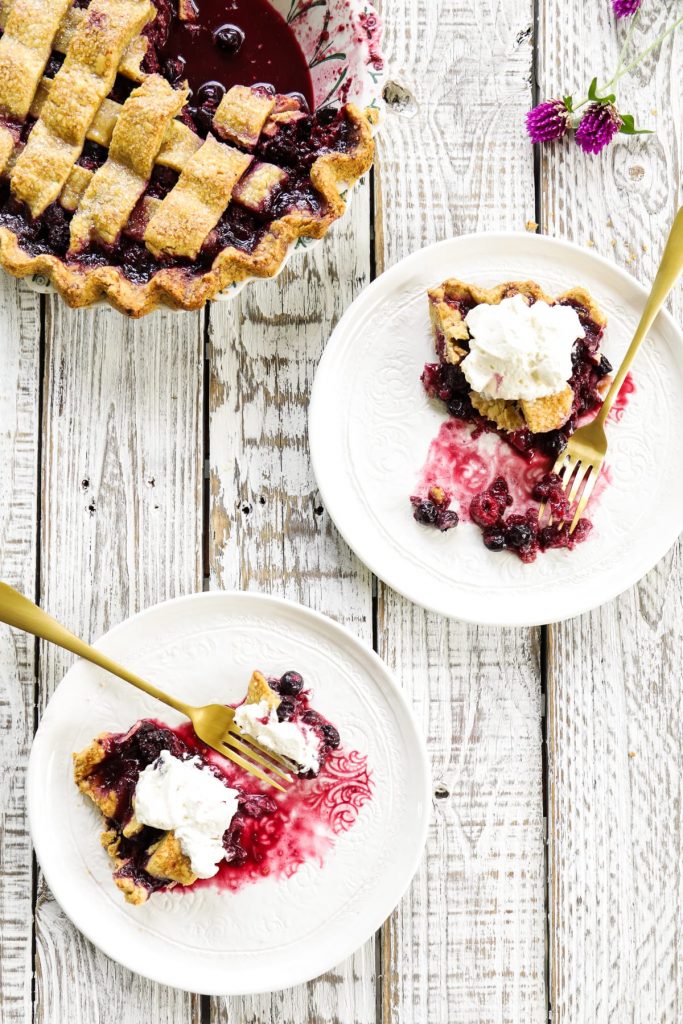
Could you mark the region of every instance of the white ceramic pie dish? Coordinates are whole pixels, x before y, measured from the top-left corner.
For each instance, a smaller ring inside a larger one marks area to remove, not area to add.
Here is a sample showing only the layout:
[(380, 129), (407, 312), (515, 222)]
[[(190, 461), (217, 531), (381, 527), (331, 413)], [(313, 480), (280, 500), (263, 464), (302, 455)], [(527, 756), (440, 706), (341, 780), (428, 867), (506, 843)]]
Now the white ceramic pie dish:
[(619, 422), (608, 424), (610, 484), (587, 512), (595, 527), (590, 538), (573, 551), (549, 551), (527, 566), (511, 553), (486, 551), (478, 527), (466, 522), (445, 535), (414, 522), (409, 502), (432, 440), (447, 417), (442, 404), (429, 401), (419, 380), (424, 364), (436, 360), (426, 291), (451, 276), (486, 287), (510, 280), (534, 279), (552, 296), (577, 285), (588, 289), (609, 320), (601, 350), (616, 367), (627, 349), (647, 298), (647, 290), (619, 267), (591, 251), (537, 234), (481, 234), (448, 239), (408, 256), (370, 285), (346, 312), (329, 341), (314, 381), (309, 428), (313, 465), (323, 502), (348, 544), (376, 575), (414, 602), (436, 612), (479, 624), (523, 626), (553, 622), (583, 613), (617, 596), (647, 573), (674, 543), (683, 528), (683, 335), (667, 312), (660, 314), (632, 370), (636, 388)]
[[(315, 707), (339, 727), (344, 747), (367, 755), (373, 786), (372, 799), (363, 805), (353, 826), (338, 837), (322, 866), (309, 861), (290, 878), (266, 878), (232, 893), (212, 887), (156, 894), (142, 907), (127, 904), (111, 878), (111, 862), (99, 842), (103, 819), (73, 783), (71, 752), (84, 748), (99, 732), (125, 730), (141, 717), (157, 717), (172, 725), (183, 720), (171, 710), (85, 662), (77, 662), (61, 682), (45, 710), (30, 755), (27, 790), (30, 827), (37, 857), (55, 898), (79, 929), (108, 955), (130, 969), (163, 984), (212, 995), (246, 994), (283, 988), (306, 981), (334, 967), (367, 940), (393, 910), (417, 869), (425, 842), (431, 804), (431, 785), (425, 745), (404, 697), (381, 660), (349, 632), (322, 615), (281, 599), (246, 593), (208, 593), (170, 601), (143, 612), (112, 630), (96, 645), (146, 678), (195, 703), (240, 700), (255, 666), (275, 675), (296, 667), (312, 690)], [(354, 802), (353, 787), (342, 799)]]
[[(373, 108), (381, 114), (383, 110), (382, 91), (386, 76), (381, 55), (382, 23), (370, 0), (296, 0), (267, 0), (270, 4), (287, 22), (299, 42), (309, 67), (317, 106), (353, 101), (360, 109)], [(290, 249), (277, 273), (276, 278), (293, 257), (306, 254), (323, 239), (301, 238)], [(23, 279), (32, 290), (42, 294), (56, 294), (56, 290), (43, 274)], [(230, 301), (248, 284), (257, 278), (252, 277), (230, 287), (214, 301)], [(352, 188), (346, 190), (347, 210), (352, 198)], [(113, 308), (107, 303), (100, 302), (97, 307)]]

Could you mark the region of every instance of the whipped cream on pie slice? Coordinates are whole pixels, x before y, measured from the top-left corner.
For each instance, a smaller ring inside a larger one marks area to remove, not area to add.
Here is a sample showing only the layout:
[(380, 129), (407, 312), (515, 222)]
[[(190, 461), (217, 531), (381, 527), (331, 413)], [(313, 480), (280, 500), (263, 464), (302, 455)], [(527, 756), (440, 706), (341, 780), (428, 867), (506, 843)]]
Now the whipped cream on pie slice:
[(319, 754), (321, 742), (314, 729), (303, 723), (279, 721), (276, 709), (271, 709), (265, 701), (252, 704), (244, 704), (235, 711), (235, 721), (243, 735), (251, 737), (264, 747), (292, 761), (303, 770), (317, 772), (320, 766)]
[(576, 340), (586, 336), (575, 309), (568, 306), (538, 301), (530, 305), (520, 293), (496, 303), (475, 305), (464, 318), (469, 332), (469, 353), (462, 361), (462, 370), (473, 391), (488, 398), (495, 399), (531, 401), (557, 394), (565, 389), (572, 374), (572, 352)]
[(238, 809), (239, 791), (229, 787), (196, 757), (184, 760), (174, 756), (167, 750), (162, 750), (156, 762), (147, 766), (138, 777), (133, 803), (135, 816), (140, 824), (164, 831), (174, 831), (183, 853), (189, 859), (193, 874), (200, 878), (209, 878), (217, 873), (219, 863), (224, 857), (223, 837)]
[[(280, 693), (272, 687), (260, 672), (253, 672), (246, 699), (235, 711), (235, 722), (242, 733), (268, 749), (294, 762), (304, 772), (316, 773), (320, 770), (321, 737), (315, 728), (298, 718), (284, 720), (278, 713), (282, 700)], [(281, 681), (272, 681), (277, 685), (281, 685)]]

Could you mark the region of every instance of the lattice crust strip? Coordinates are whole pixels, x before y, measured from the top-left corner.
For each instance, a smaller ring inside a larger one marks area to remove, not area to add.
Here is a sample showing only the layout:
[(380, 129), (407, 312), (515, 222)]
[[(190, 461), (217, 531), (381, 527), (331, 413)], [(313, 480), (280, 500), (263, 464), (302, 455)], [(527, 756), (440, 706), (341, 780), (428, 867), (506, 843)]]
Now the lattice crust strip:
[[(156, 158), (156, 163), (180, 172), (188, 159), (202, 144), (202, 139), (187, 126), (180, 121), (173, 121), (169, 127), (163, 144)], [(105, 148), (109, 147), (116, 121), (122, 110), (122, 105), (109, 99), (104, 99), (86, 133), (86, 138)], [(41, 116), (44, 105), (47, 100), (52, 83), (51, 79), (43, 78), (31, 109), (31, 115), (37, 119)]]
[(14, 118), (23, 119), (28, 115), (33, 99), (52, 51), (53, 39), (72, 0), (15, 0), (8, 15), (0, 44), (0, 109)]
[[(141, 66), (148, 49), (148, 41), (146, 37), (137, 35), (133, 38), (123, 53), (118, 69), (118, 73), (136, 82), (140, 82), (146, 77)], [(87, 10), (72, 7), (68, 12), (53, 42), (53, 49), (62, 54), (66, 54), (72, 39), (76, 33), (87, 14)]]
[(149, 0), (92, 0), (85, 17), (73, 36), (64, 62), (52, 84), (41, 114), (12, 170), (11, 179), (13, 194), (28, 205), (33, 216), (38, 216), (58, 198), (81, 152), (88, 130), (100, 106), (112, 88), (123, 53), (130, 42), (154, 15), (154, 9)]
[[(72, 39), (88, 12), (84, 9), (70, 6), (74, 0), (67, 0), (64, 6), (69, 8), (57, 24), (57, 30), (52, 39), (51, 50), (65, 55)], [(142, 63), (146, 55), (149, 43), (145, 36), (136, 36), (129, 44), (122, 57), (118, 70), (123, 76), (140, 83), (146, 75), (142, 70)], [(6, 31), (10, 13), (19, 0), (4, 0), (0, 5), (0, 29)], [(44, 0), (44, 7), (57, 10), (62, 3), (50, 3), (50, 0)]]
[(180, 111), (186, 100), (188, 90), (174, 90), (168, 82), (158, 74), (147, 78), (143, 84), (133, 91), (124, 104), (113, 129), (108, 159), (93, 175), (85, 191), (71, 224), (71, 252), (77, 251), (94, 238), (108, 244), (115, 243), (144, 191), (151, 176), (155, 160), (171, 122)]
[(163, 255), (195, 259), (208, 235), (213, 229), (229, 204), (235, 186), (252, 161), (252, 157), (219, 142), (209, 135), (203, 145), (187, 162), (174, 188), (163, 200), (149, 222), (144, 237), (148, 248), (157, 258)]

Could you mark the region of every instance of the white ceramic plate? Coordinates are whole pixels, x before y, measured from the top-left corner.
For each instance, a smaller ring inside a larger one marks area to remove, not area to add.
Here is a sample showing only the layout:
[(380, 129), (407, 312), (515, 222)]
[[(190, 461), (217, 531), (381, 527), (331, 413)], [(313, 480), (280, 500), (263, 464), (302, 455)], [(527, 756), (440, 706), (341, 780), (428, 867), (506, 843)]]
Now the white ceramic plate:
[(232, 893), (215, 888), (155, 895), (140, 908), (126, 904), (111, 879), (110, 860), (98, 842), (102, 820), (92, 804), (77, 791), (72, 779), (71, 752), (85, 747), (99, 731), (122, 731), (142, 716), (158, 716), (172, 725), (181, 720), (175, 713), (86, 662), (78, 662), (65, 676), (45, 711), (31, 753), (28, 780), (29, 819), (37, 857), (58, 903), (86, 936), (119, 963), (158, 982), (205, 994), (245, 994), (278, 989), (306, 981), (334, 967), (370, 937), (396, 906), (417, 867), (426, 837), (432, 792), (425, 747), (401, 693), (381, 661), (348, 632), (330, 620), (300, 606), (268, 597), (242, 593), (215, 593), (174, 600), (145, 611), (111, 631), (96, 645), (140, 674), (197, 704), (241, 699), (253, 667), (278, 675), (290, 668), (299, 669), (314, 693), (314, 705), (339, 726), (344, 745), (367, 754), (375, 791), (350, 830), (338, 837), (322, 868), (309, 862), (288, 880), (265, 879)]
[(632, 371), (636, 386), (620, 422), (609, 424), (609, 463), (613, 480), (590, 513), (595, 528), (589, 540), (571, 552), (554, 550), (527, 566), (510, 553), (495, 554), (484, 549), (478, 527), (464, 523), (445, 535), (415, 523), (409, 503), (430, 445), (445, 417), (442, 404), (428, 401), (419, 379), (424, 363), (436, 361), (425, 292), (451, 275), (485, 286), (516, 279), (535, 279), (549, 294), (559, 294), (577, 284), (589, 289), (609, 319), (602, 350), (616, 366), (625, 352), (646, 300), (646, 290), (625, 272), (590, 251), (557, 240), (528, 234), (478, 234), (446, 240), (408, 256), (367, 288), (345, 314), (331, 338), (317, 372), (311, 403), (310, 430), (312, 459), (323, 502), (348, 544), (381, 579), (415, 602), (437, 612), (476, 623), (498, 625), (536, 625), (575, 616), (608, 601), (638, 581), (666, 553), (683, 528), (683, 337), (668, 313), (661, 314)]

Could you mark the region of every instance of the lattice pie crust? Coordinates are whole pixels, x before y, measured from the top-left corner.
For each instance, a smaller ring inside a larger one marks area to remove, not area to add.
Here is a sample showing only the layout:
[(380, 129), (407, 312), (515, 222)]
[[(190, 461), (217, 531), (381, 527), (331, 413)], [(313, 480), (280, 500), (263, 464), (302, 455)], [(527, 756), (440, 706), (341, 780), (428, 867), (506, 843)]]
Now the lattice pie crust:
[[(309, 178), (321, 199), (319, 211), (293, 208), (272, 222), (251, 252), (228, 245), (204, 273), (191, 266), (230, 203), (236, 202), (249, 211), (262, 211), (287, 174), (280, 167), (257, 160), (253, 152), (261, 137), (300, 115), (290, 99), (239, 86), (228, 90), (216, 111), (213, 126), (216, 135), (203, 140), (178, 117), (188, 95), (158, 75), (148, 75), (142, 70), (149, 40), (140, 32), (157, 14), (149, 0), (93, 0), (85, 10), (71, 6), (72, 0), (0, 0), (0, 175), (9, 181), (12, 196), (37, 219), (56, 201), (73, 214), (68, 256), (27, 252), (10, 226), (0, 226), (0, 263), (15, 276), (45, 274), (71, 306), (85, 306), (103, 298), (127, 315), (141, 316), (160, 304), (194, 310), (231, 284), (250, 276), (272, 276), (279, 268), (291, 244), (302, 236), (321, 237), (346, 208), (340, 192), (368, 169), (373, 159), (372, 114), (348, 105), (343, 112), (352, 129), (353, 142), (342, 151), (323, 152), (312, 165)], [(130, 280), (118, 266), (79, 261), (79, 255), (90, 242), (113, 247), (124, 232), (143, 243), (157, 259), (184, 260), (183, 266), (162, 267), (147, 281)], [(177, 184), (161, 199), (144, 196), (155, 165), (178, 172)], [(105, 164), (93, 171), (77, 163), (87, 139), (109, 149)], [(122, 105), (108, 98), (118, 73), (138, 85)], [(43, 76), (52, 52), (66, 55), (54, 79)], [(37, 119), (26, 138), (27, 118)]]

